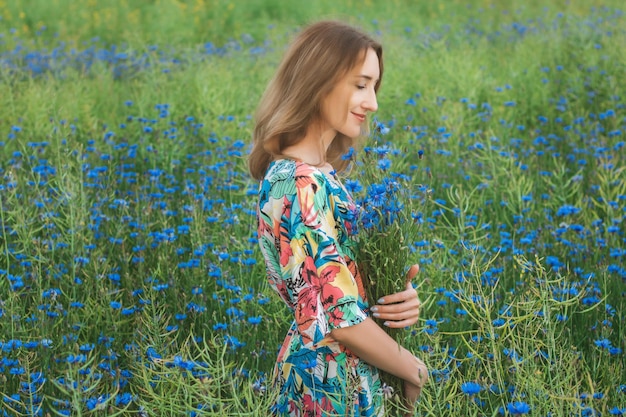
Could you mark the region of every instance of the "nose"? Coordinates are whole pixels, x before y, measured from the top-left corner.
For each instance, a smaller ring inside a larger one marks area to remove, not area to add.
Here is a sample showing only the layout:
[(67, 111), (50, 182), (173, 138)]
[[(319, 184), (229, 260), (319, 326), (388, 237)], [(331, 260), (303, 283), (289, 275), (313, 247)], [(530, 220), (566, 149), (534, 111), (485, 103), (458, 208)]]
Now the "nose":
[(378, 108), (376, 93), (373, 89), (371, 90), (370, 90), (368, 95), (364, 101), (363, 104), (363, 108), (368, 111), (372, 112), (376, 112)]

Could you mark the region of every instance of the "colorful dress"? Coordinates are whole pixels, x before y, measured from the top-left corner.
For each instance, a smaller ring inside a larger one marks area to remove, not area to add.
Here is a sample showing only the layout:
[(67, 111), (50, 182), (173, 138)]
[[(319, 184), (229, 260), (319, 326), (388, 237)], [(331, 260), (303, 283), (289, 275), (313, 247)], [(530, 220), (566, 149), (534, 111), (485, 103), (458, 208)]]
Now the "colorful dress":
[(259, 222), (258, 226), (259, 242), (266, 264), (269, 283), (277, 292), (293, 313), (295, 318), (279, 352), (274, 373), (274, 385), (280, 394), (272, 412), (276, 415), (307, 416), (365, 416), (382, 415), (382, 400), (378, 370), (363, 361), (331, 337), (330, 330), (358, 324), (367, 318), (368, 308), (361, 278), (355, 264), (350, 236), (355, 213), (355, 206), (348, 192), (335, 177), (305, 163), (284, 159), (272, 161), (260, 186), (258, 213)]

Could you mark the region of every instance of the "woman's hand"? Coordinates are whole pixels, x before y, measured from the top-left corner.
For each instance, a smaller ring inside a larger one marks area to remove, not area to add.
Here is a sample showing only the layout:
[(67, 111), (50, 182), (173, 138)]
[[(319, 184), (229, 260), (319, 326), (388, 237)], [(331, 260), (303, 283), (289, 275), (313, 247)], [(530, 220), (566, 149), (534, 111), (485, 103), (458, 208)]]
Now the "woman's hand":
[(384, 324), (391, 328), (402, 328), (413, 325), (418, 321), (421, 304), (416, 292), (411, 283), (412, 279), (416, 276), (419, 271), (419, 264), (412, 265), (407, 274), (407, 279), (406, 290), (383, 297), (370, 310), (375, 318), (385, 320)]
[(421, 394), (422, 389), (428, 380), (428, 370), (424, 362), (417, 358), (416, 359), (419, 365), (418, 371), (419, 377), (419, 383), (404, 380), (403, 391), (407, 412), (403, 415), (406, 417), (413, 416), (415, 409), (415, 402), (417, 401)]

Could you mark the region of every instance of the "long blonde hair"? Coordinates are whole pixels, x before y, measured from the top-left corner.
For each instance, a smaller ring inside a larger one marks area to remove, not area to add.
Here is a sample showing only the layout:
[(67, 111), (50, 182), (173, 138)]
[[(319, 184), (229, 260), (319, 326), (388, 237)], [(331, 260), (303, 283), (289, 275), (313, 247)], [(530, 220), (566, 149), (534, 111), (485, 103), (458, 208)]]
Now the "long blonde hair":
[[(310, 125), (321, 118), (321, 103), (324, 97), (331, 92), (335, 84), (364, 58), (368, 49), (373, 49), (378, 57), (380, 76), (374, 88), (378, 91), (383, 73), (382, 46), (368, 35), (353, 27), (344, 23), (335, 21), (320, 21), (305, 28), (295, 39), (286, 53), (275, 75), (268, 85), (259, 103), (255, 118), (256, 122), (253, 133), (253, 146), (248, 159), (249, 171), (253, 178), (261, 181), (272, 159), (281, 156), (284, 149), (297, 143), (303, 139)], [(343, 171), (350, 162), (341, 158), (354, 143), (354, 139), (338, 133), (326, 152), (326, 160), (338, 171)]]

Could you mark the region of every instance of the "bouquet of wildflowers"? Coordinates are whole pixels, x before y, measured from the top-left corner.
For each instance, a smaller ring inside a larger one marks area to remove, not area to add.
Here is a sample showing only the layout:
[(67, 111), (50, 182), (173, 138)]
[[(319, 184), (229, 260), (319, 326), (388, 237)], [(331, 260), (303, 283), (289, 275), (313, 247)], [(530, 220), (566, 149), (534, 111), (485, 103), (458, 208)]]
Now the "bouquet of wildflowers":
[[(357, 232), (353, 235), (356, 242), (355, 256), (362, 278), (369, 304), (373, 306), (379, 298), (406, 289), (406, 277), (407, 267), (414, 263), (415, 243), (418, 239), (423, 218), (422, 210), (430, 197), (431, 190), (414, 179), (410, 172), (421, 172), (413, 160), (422, 159), (423, 151), (406, 152), (383, 145), (374, 142), (373, 146), (366, 146), (355, 159), (359, 186), (353, 187), (353, 194), (359, 209), (357, 225)], [(390, 397), (394, 400), (400, 400), (402, 391), (402, 382), (399, 378), (383, 372), (381, 376), (387, 393), (394, 393)], [(395, 329), (382, 325), (387, 333), (398, 342), (407, 334), (403, 329)]]

